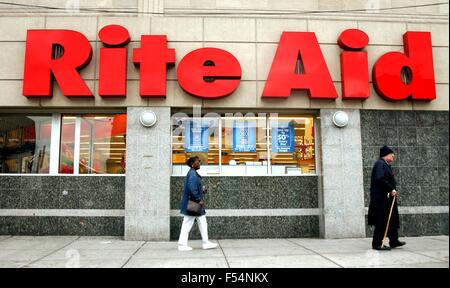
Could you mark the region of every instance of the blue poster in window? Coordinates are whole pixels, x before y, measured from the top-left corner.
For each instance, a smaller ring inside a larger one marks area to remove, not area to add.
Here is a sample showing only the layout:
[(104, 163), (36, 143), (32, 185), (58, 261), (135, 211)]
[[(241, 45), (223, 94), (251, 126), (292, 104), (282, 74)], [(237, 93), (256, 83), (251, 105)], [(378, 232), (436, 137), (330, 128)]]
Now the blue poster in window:
[(233, 152), (256, 152), (256, 121), (233, 121)]
[(191, 121), (186, 124), (185, 130), (185, 143), (184, 148), (185, 152), (208, 152), (209, 140), (209, 131), (208, 127), (196, 122)]
[(272, 152), (295, 152), (295, 147), (294, 128), (292, 123), (277, 123), (276, 127), (272, 127)]

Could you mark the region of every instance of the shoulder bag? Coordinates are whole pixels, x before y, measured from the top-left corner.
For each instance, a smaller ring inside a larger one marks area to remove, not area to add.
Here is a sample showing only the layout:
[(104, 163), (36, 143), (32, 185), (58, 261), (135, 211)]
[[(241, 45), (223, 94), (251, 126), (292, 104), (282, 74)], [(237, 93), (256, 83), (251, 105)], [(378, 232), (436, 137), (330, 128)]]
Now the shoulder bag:
[(195, 216), (200, 216), (201, 214), (201, 212), (202, 206), (198, 203), (194, 201), (190, 200), (188, 202), (187, 211), (190, 215)]

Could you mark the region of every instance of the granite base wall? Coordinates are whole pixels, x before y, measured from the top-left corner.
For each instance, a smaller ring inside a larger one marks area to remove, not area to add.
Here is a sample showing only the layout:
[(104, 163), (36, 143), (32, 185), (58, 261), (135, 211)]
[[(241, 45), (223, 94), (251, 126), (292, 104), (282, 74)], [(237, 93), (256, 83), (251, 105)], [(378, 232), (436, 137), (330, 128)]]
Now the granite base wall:
[[(395, 160), (392, 167), (397, 183), (397, 189), (399, 193), (399, 206), (448, 206), (449, 200), (449, 119), (449, 112), (429, 111), (397, 111), (375, 110), (361, 110), (361, 130), (363, 158), (365, 206), (368, 207), (370, 199), (370, 180), (373, 163), (378, 159), (380, 147), (384, 145), (391, 146), (395, 153)], [(401, 227), (399, 231), (403, 236), (418, 236), (448, 234), (448, 213), (438, 213), (436, 214), (409, 214), (401, 215)], [(371, 231), (371, 227), (367, 227), (366, 231)], [(367, 232), (368, 237), (373, 233)]]
[[(70, 214), (72, 209), (81, 210), (110, 209), (123, 210), (125, 201), (125, 177), (115, 176), (0, 176), (0, 209), (33, 209), (49, 211), (56, 209)], [(124, 232), (124, 217), (111, 217), (35, 216), (0, 216), (0, 235), (100, 235), (123, 236)]]
[[(318, 176), (282, 177), (239, 177), (203, 177), (203, 182), (209, 191), (205, 198), (207, 209), (230, 209), (237, 212), (241, 209), (289, 209), (318, 208)], [(207, 216), (209, 237), (213, 239), (236, 238), (284, 238), (319, 237), (319, 215), (265, 216), (229, 216)], [(184, 184), (184, 177), (171, 177), (171, 209), (178, 211)], [(178, 239), (182, 221), (182, 217), (171, 217), (171, 232), (169, 237), (173, 240)], [(194, 225), (189, 239), (200, 239), (197, 225)]]

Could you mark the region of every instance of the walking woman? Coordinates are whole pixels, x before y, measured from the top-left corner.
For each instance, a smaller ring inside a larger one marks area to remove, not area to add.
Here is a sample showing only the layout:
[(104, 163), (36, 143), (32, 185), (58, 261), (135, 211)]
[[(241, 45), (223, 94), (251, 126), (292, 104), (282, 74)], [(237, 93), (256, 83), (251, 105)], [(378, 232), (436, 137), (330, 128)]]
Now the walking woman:
[[(197, 221), (202, 240), (202, 249), (211, 249), (216, 248), (218, 244), (209, 241), (208, 238), (207, 223), (204, 202), (204, 194), (208, 192), (203, 186), (201, 177), (196, 170), (200, 169), (201, 161), (198, 156), (192, 156), (187, 160), (186, 164), (191, 168), (186, 176), (181, 204), (181, 212), (184, 216), (179, 238), (178, 243), (178, 251), (189, 251), (193, 249), (188, 244), (188, 237), (195, 220)], [(201, 207), (200, 215), (194, 215), (187, 210), (189, 200), (199, 203)]]

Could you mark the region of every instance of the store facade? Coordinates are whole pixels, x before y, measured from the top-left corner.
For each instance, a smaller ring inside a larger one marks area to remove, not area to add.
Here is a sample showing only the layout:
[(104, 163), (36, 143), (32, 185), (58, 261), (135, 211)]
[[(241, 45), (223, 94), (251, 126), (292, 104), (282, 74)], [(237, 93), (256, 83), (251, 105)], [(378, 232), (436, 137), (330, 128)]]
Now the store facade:
[[(374, 7), (347, 7), (334, 1), (311, 1), (289, 9), (280, 1), (253, 7), (245, 1), (234, 1), (233, 7), (203, 6), (196, 2), (168, 1), (137, 1), (135, 6), (123, 6), (119, 0), (115, 12), (96, 11), (82, 5), (77, 11), (52, 13), (33, 6), (12, 14), (2, 10), (0, 20), (2, 49), (0, 75), (0, 235), (117, 235), (129, 240), (177, 240), (181, 222), (178, 208), (187, 167), (183, 164), (190, 155), (201, 157), (203, 179), (210, 192), (206, 199), (210, 238), (363, 237), (372, 235), (366, 223), (371, 169), (381, 146), (390, 145), (396, 153), (394, 167), (400, 195), (401, 236), (448, 234), (448, 65), (448, 4), (424, 10), (407, 8), (388, 10), (392, 13), (371, 13)], [(319, 13), (299, 13), (305, 11), (323, 11)]]

